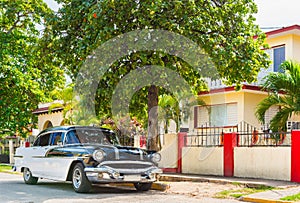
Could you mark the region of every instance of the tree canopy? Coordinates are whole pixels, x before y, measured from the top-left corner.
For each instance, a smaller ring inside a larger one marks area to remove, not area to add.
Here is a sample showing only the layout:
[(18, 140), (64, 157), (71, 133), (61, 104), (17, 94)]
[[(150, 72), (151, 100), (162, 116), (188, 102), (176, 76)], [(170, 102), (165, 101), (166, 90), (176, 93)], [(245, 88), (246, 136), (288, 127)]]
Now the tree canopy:
[(0, 3), (0, 116), (0, 129), (9, 130), (14, 133), (19, 133), (25, 135), (29, 132), (34, 121), (34, 117), (32, 112), (37, 106), (40, 101), (44, 101), (49, 93), (54, 87), (64, 85), (63, 72), (57, 65), (55, 61), (50, 59), (50, 57), (43, 55), (39, 48), (40, 42), (40, 33), (38, 29), (38, 25), (42, 26), (44, 18), (52, 12), (42, 0), (29, 0), (25, 1), (21, 0), (2, 0)]
[[(55, 53), (61, 60), (73, 79), (75, 79), (82, 65), (96, 48), (122, 34), (137, 30), (150, 29), (164, 30), (184, 36), (197, 44), (208, 54), (216, 68), (218, 76), (229, 85), (234, 84), (238, 85), (243, 81), (252, 82), (256, 80), (256, 76), (260, 69), (269, 66), (267, 56), (261, 48), (265, 46), (264, 41), (265, 36), (255, 24), (255, 19), (253, 15), (257, 12), (257, 8), (253, 0), (198, 0), (186, 1), (176, 0), (172, 1), (158, 0), (129, 1), (125, 0), (88, 0), (84, 1), (70, 0), (56, 0), (62, 6), (57, 12), (47, 19), (44, 42), (48, 53)], [(111, 100), (113, 92), (123, 77), (131, 71), (149, 65), (156, 65), (166, 67), (173, 70), (186, 80), (194, 94), (205, 87), (201, 72), (194, 69), (183, 59), (175, 55), (155, 50), (132, 52), (113, 63), (99, 82), (96, 98), (96, 112), (101, 116), (106, 115), (111, 116)], [(140, 114), (140, 107), (148, 105), (148, 115), (151, 108), (158, 104), (157, 96), (168, 92), (163, 88), (151, 85), (140, 89), (133, 97), (130, 107), (132, 113)], [(119, 49), (115, 46), (115, 50), (111, 50), (112, 55)]]
[(279, 110), (271, 120), (270, 123), (270, 128), (273, 132), (284, 131), (286, 130), (286, 123), (290, 117), (294, 114), (300, 114), (300, 92), (299, 88), (300, 82), (300, 64), (292, 61), (286, 61), (280, 65), (283, 71), (284, 72), (277, 72), (271, 73), (267, 76), (263, 86), (269, 93), (268, 97), (267, 97), (258, 104), (256, 111), (256, 115), (259, 120), (263, 123), (265, 123), (265, 114), (270, 107), (275, 106), (280, 107)]

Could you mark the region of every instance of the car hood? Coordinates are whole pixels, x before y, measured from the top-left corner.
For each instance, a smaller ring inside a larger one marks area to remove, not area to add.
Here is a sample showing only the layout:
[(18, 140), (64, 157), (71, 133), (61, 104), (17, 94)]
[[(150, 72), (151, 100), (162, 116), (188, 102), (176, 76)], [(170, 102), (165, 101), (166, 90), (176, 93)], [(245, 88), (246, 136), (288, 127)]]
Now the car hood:
[(105, 155), (105, 160), (129, 160), (134, 161), (134, 160), (138, 161), (140, 160), (147, 161), (151, 161), (150, 157), (150, 153), (149, 153), (145, 150), (142, 149), (129, 146), (112, 145), (92, 144), (79, 144), (75, 145), (67, 145), (63, 147), (56, 148), (52, 150), (51, 154), (56, 154), (55, 152), (63, 153), (64, 155), (75, 156), (85, 156), (89, 155), (91, 156), (94, 152), (96, 150), (101, 150), (105, 152), (106, 156)]

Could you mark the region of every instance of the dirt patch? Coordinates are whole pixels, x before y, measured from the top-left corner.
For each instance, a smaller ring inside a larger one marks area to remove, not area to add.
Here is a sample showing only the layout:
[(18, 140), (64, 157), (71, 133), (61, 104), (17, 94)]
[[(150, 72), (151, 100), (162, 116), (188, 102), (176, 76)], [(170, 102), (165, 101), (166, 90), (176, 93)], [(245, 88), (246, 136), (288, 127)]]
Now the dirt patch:
[(166, 193), (175, 194), (180, 194), (190, 196), (192, 196), (196, 198), (210, 197), (214, 197), (216, 193), (218, 193), (225, 190), (235, 190), (240, 189), (245, 187), (245, 186), (237, 184), (221, 184), (205, 182), (172, 182), (168, 184), (170, 184), (170, 188), (166, 191)]

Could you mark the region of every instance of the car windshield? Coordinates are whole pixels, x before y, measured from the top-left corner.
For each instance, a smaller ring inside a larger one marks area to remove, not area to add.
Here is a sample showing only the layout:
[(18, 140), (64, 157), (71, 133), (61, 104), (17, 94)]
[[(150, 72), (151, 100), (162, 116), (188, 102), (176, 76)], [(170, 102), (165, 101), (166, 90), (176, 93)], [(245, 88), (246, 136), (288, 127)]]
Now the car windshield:
[(99, 129), (77, 129), (69, 132), (68, 132), (66, 140), (66, 144), (74, 144), (79, 143), (86, 144), (84, 143), (96, 144), (119, 145), (119, 141), (115, 133), (108, 131), (103, 131)]

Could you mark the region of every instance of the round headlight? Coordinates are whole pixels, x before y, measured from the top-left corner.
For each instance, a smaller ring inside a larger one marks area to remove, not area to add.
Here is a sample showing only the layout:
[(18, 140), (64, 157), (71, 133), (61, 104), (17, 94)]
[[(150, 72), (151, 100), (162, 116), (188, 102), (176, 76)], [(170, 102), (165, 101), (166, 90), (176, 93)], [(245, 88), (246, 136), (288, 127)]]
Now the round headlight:
[(155, 153), (151, 155), (151, 160), (156, 163), (158, 163), (161, 159), (161, 155), (159, 153)]
[(95, 152), (94, 150), (93, 156), (94, 160), (95, 160), (99, 162), (103, 160), (106, 155), (104, 151), (100, 150), (96, 150)]

